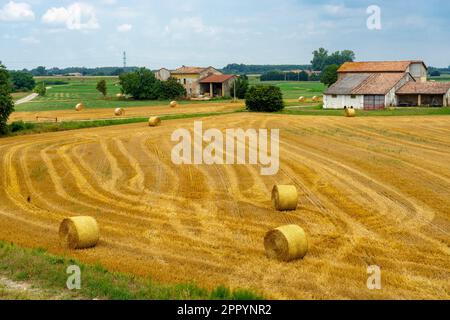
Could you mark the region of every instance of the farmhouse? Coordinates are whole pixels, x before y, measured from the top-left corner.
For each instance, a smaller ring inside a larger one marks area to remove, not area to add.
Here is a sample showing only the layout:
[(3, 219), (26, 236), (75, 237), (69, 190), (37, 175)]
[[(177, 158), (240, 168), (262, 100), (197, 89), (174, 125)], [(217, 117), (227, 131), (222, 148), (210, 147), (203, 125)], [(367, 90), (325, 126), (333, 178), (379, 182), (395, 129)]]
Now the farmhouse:
[(183, 66), (175, 70), (171, 71), (167, 69), (163, 68), (154, 73), (158, 80), (166, 81), (170, 76), (176, 79), (185, 87), (188, 97), (192, 97), (207, 96), (211, 97), (218, 96), (230, 96), (231, 92), (230, 91), (233, 83), (236, 78), (234, 75), (226, 75), (212, 67), (195, 67)]
[(338, 71), (338, 81), (327, 89), (324, 95), (324, 108), (331, 109), (341, 109), (345, 107), (352, 107), (356, 109), (372, 110), (395, 106), (419, 106), (423, 105), (434, 106), (449, 106), (450, 83), (427, 82), (427, 68), (423, 61), (396, 61), (388, 62), (384, 62), (349, 62), (342, 65)]

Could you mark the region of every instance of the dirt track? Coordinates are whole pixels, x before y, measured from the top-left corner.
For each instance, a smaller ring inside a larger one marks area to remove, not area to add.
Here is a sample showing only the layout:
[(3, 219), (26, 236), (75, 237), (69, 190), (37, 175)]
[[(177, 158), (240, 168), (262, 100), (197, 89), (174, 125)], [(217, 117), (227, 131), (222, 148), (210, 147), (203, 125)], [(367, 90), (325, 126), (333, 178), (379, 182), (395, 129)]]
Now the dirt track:
[[(281, 128), (281, 170), (276, 176), (262, 177), (257, 166), (176, 166), (171, 163), (170, 153), (174, 143), (170, 141), (171, 132), (180, 127), (192, 129), (193, 119), (166, 121), (158, 129), (139, 124), (0, 139), (0, 239), (31, 247), (44, 247), (57, 254), (66, 254), (91, 263), (99, 262), (110, 269), (150, 276), (155, 280), (173, 282), (195, 282), (201, 286), (212, 287), (222, 284), (253, 289), (270, 298), (356, 299), (385, 298), (450, 299), (450, 123), (448, 117), (388, 117), (370, 118), (308, 117), (273, 115), (236, 114), (204, 119), (204, 128)], [(296, 223), (304, 227), (310, 237), (311, 249), (304, 260), (290, 263), (271, 261), (265, 257), (262, 240), (266, 230), (288, 223)], [(60, 220), (67, 215), (85, 215), (96, 216), (102, 228), (102, 241), (95, 249), (66, 253), (58, 245), (57, 231)], [(275, 212), (271, 207), (270, 190), (275, 183), (296, 184), (301, 193), (301, 204), (298, 210), (287, 214)], [(379, 265), (382, 269), (382, 290), (370, 291), (366, 286), (368, 265)]]
[(211, 102), (213, 103), (196, 103), (183, 105), (179, 105), (177, 108), (171, 108), (168, 106), (132, 107), (125, 109), (125, 115), (121, 117), (114, 116), (114, 108), (98, 109), (86, 109), (80, 112), (73, 110), (41, 111), (37, 112), (16, 112), (12, 114), (9, 120), (10, 122), (22, 120), (23, 121), (36, 121), (36, 116), (38, 116), (45, 120), (47, 118), (58, 118), (58, 121), (85, 120), (110, 119), (148, 117), (156, 115), (171, 115), (180, 114), (209, 113), (230, 112), (244, 107), (243, 103), (233, 103), (229, 102), (221, 103)]

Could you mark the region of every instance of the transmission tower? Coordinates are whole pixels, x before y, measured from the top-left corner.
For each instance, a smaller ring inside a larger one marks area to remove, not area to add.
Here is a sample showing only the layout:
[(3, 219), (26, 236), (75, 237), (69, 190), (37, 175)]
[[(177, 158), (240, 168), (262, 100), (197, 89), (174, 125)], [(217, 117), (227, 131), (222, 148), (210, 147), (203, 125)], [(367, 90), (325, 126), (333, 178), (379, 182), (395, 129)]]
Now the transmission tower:
[(127, 64), (127, 60), (126, 53), (124, 50), (123, 55), (123, 68), (126, 69)]

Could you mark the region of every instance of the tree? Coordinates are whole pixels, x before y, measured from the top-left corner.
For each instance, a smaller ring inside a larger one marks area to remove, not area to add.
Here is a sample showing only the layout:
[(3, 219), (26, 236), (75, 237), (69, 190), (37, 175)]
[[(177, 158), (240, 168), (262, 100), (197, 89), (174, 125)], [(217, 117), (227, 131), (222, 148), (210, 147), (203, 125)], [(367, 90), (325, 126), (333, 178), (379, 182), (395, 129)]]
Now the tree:
[(250, 88), (246, 95), (246, 107), (249, 111), (262, 112), (274, 112), (281, 111), (284, 107), (282, 92), (279, 87), (273, 86), (258, 85)]
[(439, 70), (434, 70), (430, 72), (430, 76), (434, 77), (438, 77), (442, 75), (441, 74)]
[(337, 51), (329, 55), (327, 50), (321, 48), (314, 51), (313, 54), (313, 60), (311, 61), (313, 70), (324, 71), (327, 66), (334, 64), (340, 66), (346, 62), (350, 62), (355, 60), (356, 56), (354, 52), (350, 50)]
[[(231, 87), (231, 95), (234, 95), (234, 92), (236, 92), (236, 98), (240, 99), (244, 99), (246, 94), (248, 90), (249, 84), (248, 77), (246, 76), (241, 76), (236, 79)], [(235, 88), (236, 86), (236, 90)]]
[(40, 66), (35, 69), (30, 72), (32, 72), (34, 76), (45, 76), (47, 75), (47, 71), (45, 67), (44, 66)]
[(13, 100), (11, 96), (11, 91), (10, 76), (8, 72), (4, 66), (0, 62), (0, 134), (6, 134), (8, 130), (7, 122), (10, 115), (14, 110), (14, 105)]
[(96, 88), (105, 98), (107, 94), (107, 85), (106, 80), (103, 79), (103, 80), (98, 81)]
[(119, 76), (119, 81), (121, 86), (124, 93), (131, 95), (134, 99), (141, 100), (156, 100), (159, 98), (160, 90), (160, 85), (153, 72), (145, 68), (141, 68), (133, 72), (124, 74)]
[(34, 90), (35, 94), (36, 93), (40, 96), (45, 96), (47, 92), (46, 86), (44, 82), (39, 82), (41, 83), (38, 83)]
[(314, 70), (323, 71), (326, 66), (327, 60), (329, 56), (328, 55), (328, 51), (323, 48), (319, 48), (319, 49), (314, 51), (313, 54), (313, 59), (311, 62), (313, 71)]
[(32, 74), (28, 72), (18, 71), (11, 71), (9, 72), (12, 85), (13, 91), (32, 91), (36, 84)]
[(338, 75), (337, 71), (339, 68), (339, 66), (334, 64), (326, 67), (324, 71), (322, 72), (320, 80), (323, 83), (328, 86), (330, 86), (335, 83), (338, 79)]
[(177, 79), (171, 77), (166, 81), (159, 81), (160, 85), (159, 99), (167, 100), (170, 99), (176, 99), (187, 96), (186, 95), (186, 91), (184, 87), (181, 83), (179, 83)]

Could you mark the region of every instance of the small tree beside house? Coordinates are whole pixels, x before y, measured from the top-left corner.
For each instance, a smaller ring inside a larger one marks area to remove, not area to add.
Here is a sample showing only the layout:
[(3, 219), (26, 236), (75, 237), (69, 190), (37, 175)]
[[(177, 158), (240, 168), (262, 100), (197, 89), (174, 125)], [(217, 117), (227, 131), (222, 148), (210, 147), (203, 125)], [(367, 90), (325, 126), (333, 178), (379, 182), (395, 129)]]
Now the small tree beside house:
[(96, 88), (105, 98), (107, 94), (107, 87), (106, 80), (103, 79), (103, 80), (98, 81)]

